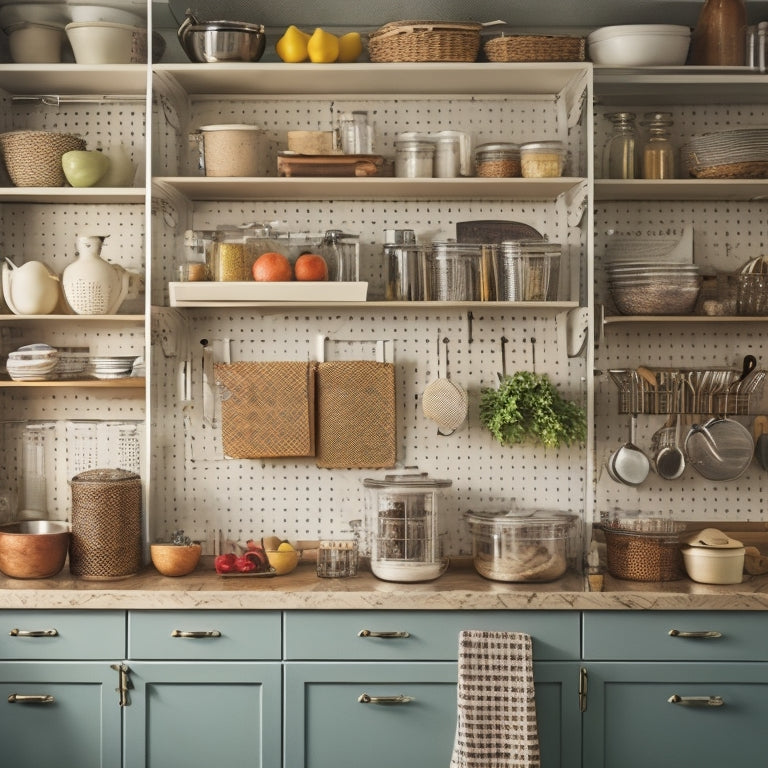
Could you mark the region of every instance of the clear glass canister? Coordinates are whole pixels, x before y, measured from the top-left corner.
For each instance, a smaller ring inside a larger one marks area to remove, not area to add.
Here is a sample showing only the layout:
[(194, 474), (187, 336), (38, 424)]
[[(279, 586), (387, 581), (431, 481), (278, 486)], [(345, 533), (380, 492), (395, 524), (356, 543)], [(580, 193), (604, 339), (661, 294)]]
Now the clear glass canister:
[(486, 301), (495, 299), (494, 278), (494, 262), (496, 246), (489, 244), (459, 243), (448, 241), (446, 242), (433, 242), (430, 249), (425, 255), (425, 273), (424, 277), (425, 299), (435, 301)]
[(497, 281), (498, 301), (557, 301), (562, 245), (538, 240), (502, 241), (499, 251), (498, 258)]
[(642, 176), (646, 179), (666, 179), (675, 178), (675, 151), (670, 136), (670, 130), (673, 122), (671, 113), (667, 112), (645, 113), (642, 125), (648, 129), (648, 136), (641, 153), (642, 163)]
[(350, 282), (359, 282), (359, 235), (345, 233), (337, 229), (332, 229), (325, 232), (320, 251), (327, 263), (329, 275), (331, 280)]
[(436, 148), (434, 142), (415, 139), (399, 140), (395, 144), (395, 176), (405, 178), (428, 178), (433, 177), (435, 152)]
[(178, 267), (178, 276), (180, 281), (206, 281), (211, 279), (210, 265), (212, 257), (212, 248), (214, 240), (214, 231), (186, 230), (184, 237), (184, 256)]
[(384, 247), (384, 257), (386, 276), (386, 299), (396, 301), (420, 301), (425, 299), (425, 288), (424, 281), (426, 257), (430, 247), (413, 243), (406, 244), (398, 243), (386, 243)]
[(248, 242), (247, 233), (243, 228), (217, 229), (213, 250), (213, 280), (218, 281), (245, 281), (251, 278), (250, 268), (254, 259), (251, 247)]
[(439, 500), (442, 490), (452, 484), (452, 480), (430, 479), (427, 474), (415, 470), (386, 475), (383, 479), (367, 478), (362, 482), (369, 490), (368, 532), (372, 538), (371, 569), (376, 577), (386, 581), (411, 582), (431, 580), (440, 576), (447, 568), (447, 561), (442, 552), (439, 527)]
[(520, 149), (519, 144), (499, 142), (479, 145), (475, 151), (475, 172), (478, 177), (521, 177), (521, 164)]
[(608, 113), (606, 117), (612, 124), (612, 130), (604, 146), (603, 155), (603, 174), (605, 178), (622, 179), (634, 179), (639, 177), (638, 141), (636, 123), (636, 114), (629, 112)]
[(521, 145), (520, 149), (521, 161), (521, 175), (526, 178), (545, 178), (562, 176), (565, 169), (566, 151), (562, 141), (542, 141), (540, 142), (532, 142)]

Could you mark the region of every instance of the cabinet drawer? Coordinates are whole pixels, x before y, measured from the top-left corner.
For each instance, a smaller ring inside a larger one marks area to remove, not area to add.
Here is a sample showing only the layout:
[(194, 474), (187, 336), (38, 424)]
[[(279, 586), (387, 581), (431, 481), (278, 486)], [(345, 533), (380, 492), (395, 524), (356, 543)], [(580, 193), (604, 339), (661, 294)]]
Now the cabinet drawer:
[(588, 612), (584, 614), (583, 625), (584, 658), (597, 660), (742, 661), (768, 661), (768, 645), (765, 641), (768, 631), (768, 612), (711, 612), (707, 611), (663, 612), (639, 612)]
[(281, 659), (281, 616), (279, 612), (222, 611), (194, 610), (190, 611), (133, 611), (129, 613), (128, 626), (128, 657), (134, 659), (160, 659), (183, 660), (206, 659), (223, 660), (246, 659)]
[(9, 610), (0, 612), (0, 658), (7, 660), (75, 660), (122, 659), (125, 654), (125, 613), (118, 611), (113, 612), (38, 610)]
[(472, 629), (525, 632), (532, 636), (534, 659), (539, 660), (566, 660), (579, 658), (579, 642), (580, 620), (577, 612), (510, 611), (464, 612), (380, 611), (289, 611), (285, 619), (285, 650), (287, 659), (303, 660), (456, 660), (458, 656), (458, 635), (461, 630)]

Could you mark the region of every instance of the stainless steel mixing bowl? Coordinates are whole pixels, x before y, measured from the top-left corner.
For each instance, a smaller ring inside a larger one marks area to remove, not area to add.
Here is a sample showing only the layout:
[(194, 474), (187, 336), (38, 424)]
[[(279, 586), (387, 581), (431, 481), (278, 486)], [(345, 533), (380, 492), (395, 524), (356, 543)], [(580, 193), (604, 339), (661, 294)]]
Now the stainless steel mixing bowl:
[(183, 49), (191, 61), (203, 63), (230, 62), (251, 62), (258, 61), (264, 53), (266, 41), (264, 25), (244, 22), (222, 20), (218, 21), (201, 21), (189, 12), (178, 31), (178, 37)]

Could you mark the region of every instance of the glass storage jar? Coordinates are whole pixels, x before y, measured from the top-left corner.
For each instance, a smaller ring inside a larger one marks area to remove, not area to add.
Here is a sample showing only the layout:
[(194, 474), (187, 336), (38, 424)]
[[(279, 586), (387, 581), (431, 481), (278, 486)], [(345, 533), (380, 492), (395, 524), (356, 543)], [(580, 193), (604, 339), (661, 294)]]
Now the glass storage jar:
[(603, 152), (603, 174), (605, 178), (620, 179), (637, 179), (639, 174), (638, 149), (638, 141), (636, 123), (636, 114), (628, 112), (607, 113), (606, 118), (612, 122), (612, 131), (605, 144)]
[(211, 279), (210, 264), (212, 246), (214, 241), (213, 237), (214, 233), (210, 231), (186, 230), (184, 237), (184, 256), (178, 267), (178, 277), (180, 281), (206, 281)]
[(477, 177), (519, 177), (521, 173), (520, 145), (514, 143), (504, 142), (480, 144), (475, 151), (475, 170)]
[(649, 135), (643, 146), (641, 154), (642, 162), (642, 178), (647, 179), (666, 179), (675, 178), (675, 152), (670, 137), (670, 129), (673, 123), (671, 113), (667, 112), (645, 113), (642, 125), (648, 129)]
[(541, 141), (523, 144), (520, 148), (521, 162), (521, 173), (524, 178), (546, 178), (562, 176), (565, 168), (566, 151), (562, 141)]
[(502, 241), (499, 250), (497, 264), (497, 297), (499, 301), (556, 301), (558, 297), (560, 266), (562, 248), (560, 244), (537, 240)]
[(433, 301), (486, 301), (495, 299), (494, 278), (494, 262), (496, 246), (489, 244), (476, 244), (460, 243), (452, 242), (433, 242), (430, 249), (425, 255), (425, 299)]
[(250, 268), (254, 260), (247, 239), (246, 233), (242, 228), (232, 229), (220, 229), (216, 231), (213, 253), (213, 280), (229, 282), (238, 281), (245, 281), (251, 279)]

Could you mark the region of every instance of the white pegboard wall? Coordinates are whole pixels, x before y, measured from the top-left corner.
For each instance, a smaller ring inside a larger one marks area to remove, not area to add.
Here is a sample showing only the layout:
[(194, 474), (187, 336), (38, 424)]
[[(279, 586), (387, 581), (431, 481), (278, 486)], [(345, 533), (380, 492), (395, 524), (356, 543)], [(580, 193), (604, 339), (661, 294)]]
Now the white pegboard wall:
[[(323, 470), (310, 458), (241, 461), (221, 458), (219, 433), (203, 422), (199, 338), (231, 338), (232, 360), (312, 359), (315, 334), (328, 336), (328, 354), (370, 356), (372, 338), (394, 340), (397, 389), (397, 436), (399, 465), (417, 465), (434, 477), (448, 477), (454, 481), (445, 501), (443, 524), (450, 553), (469, 552), (468, 534), (462, 516), (467, 509), (495, 506), (514, 496), (519, 504), (561, 508), (565, 499), (573, 511), (580, 512), (585, 503), (584, 447), (554, 451), (530, 446), (500, 447), (480, 424), (477, 410), (481, 388), (497, 386), (502, 334), (509, 339), (506, 356), (508, 371), (533, 368), (531, 338), (535, 338), (536, 371), (548, 373), (567, 397), (585, 402), (583, 358), (567, 360), (554, 318), (490, 310), (474, 311), (470, 344), (466, 313), (456, 311), (368, 312), (335, 310), (332, 315), (313, 311), (268, 314), (193, 310), (189, 315), (193, 368), (193, 401), (183, 407), (177, 400), (178, 359), (155, 355), (154, 380), (160, 403), (153, 415), (153, 525), (157, 533), (181, 527), (191, 535), (207, 536), (207, 531), (223, 527), (234, 538), (272, 532), (299, 539), (348, 535), (348, 520), (361, 518), (365, 501), (361, 479), (385, 474), (382, 470)], [(450, 377), (470, 392), (469, 422), (450, 437), (438, 436), (436, 426), (421, 413), (420, 393), (437, 374), (436, 342), (445, 336), (449, 339)], [(336, 345), (332, 339), (360, 339), (357, 354), (347, 342)]]

